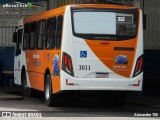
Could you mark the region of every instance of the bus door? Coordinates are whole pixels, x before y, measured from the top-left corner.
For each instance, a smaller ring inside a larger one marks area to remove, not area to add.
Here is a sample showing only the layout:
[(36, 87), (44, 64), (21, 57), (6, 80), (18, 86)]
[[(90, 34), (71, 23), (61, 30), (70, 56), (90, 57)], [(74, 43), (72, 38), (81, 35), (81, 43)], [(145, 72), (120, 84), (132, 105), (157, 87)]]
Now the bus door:
[(21, 55), (22, 43), (21, 45), (22, 41), (22, 36), (23, 30), (24, 29), (20, 28), (17, 30), (18, 31), (14, 33), (14, 39), (16, 39), (14, 42), (16, 43), (15, 52), (14, 67), (14, 74), (16, 77), (15, 78), (15, 82), (16, 84), (16, 80), (21, 80), (21, 66), (20, 68), (21, 65), (20, 60), (21, 62), (20, 58), (21, 60)]

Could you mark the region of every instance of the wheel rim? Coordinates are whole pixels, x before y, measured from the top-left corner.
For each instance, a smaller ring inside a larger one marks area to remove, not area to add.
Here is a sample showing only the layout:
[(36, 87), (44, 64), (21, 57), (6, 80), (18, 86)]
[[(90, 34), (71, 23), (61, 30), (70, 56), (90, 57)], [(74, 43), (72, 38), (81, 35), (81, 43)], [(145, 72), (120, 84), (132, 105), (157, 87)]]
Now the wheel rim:
[(48, 79), (46, 83), (46, 88), (45, 93), (47, 101), (48, 100), (50, 96), (50, 84)]

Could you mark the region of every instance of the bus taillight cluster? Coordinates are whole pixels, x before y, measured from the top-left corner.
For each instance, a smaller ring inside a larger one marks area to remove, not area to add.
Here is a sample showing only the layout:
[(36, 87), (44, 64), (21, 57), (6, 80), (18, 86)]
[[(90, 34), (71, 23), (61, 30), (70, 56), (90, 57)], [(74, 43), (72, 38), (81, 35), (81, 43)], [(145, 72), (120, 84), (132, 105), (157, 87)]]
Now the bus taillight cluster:
[(72, 63), (71, 56), (68, 54), (64, 52), (63, 51), (62, 64), (62, 69), (69, 74), (73, 76), (74, 76)]
[(137, 60), (134, 73), (133, 76), (134, 77), (135, 77), (140, 74), (143, 70), (143, 56), (144, 55), (140, 56)]

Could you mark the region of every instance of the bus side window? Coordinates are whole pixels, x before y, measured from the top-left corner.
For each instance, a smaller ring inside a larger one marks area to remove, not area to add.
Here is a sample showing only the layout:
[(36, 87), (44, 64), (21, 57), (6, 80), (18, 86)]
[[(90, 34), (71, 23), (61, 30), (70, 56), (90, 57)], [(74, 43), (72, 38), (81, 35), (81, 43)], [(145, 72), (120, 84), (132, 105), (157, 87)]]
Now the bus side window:
[(46, 37), (45, 38), (46, 26), (46, 21), (44, 20), (42, 20), (38, 22), (38, 34), (37, 45), (37, 49), (41, 50), (44, 49), (44, 44)]
[(49, 49), (54, 49), (55, 47), (55, 42), (56, 28), (56, 17), (52, 18), (49, 18), (47, 21), (47, 30), (46, 43), (46, 48)]
[(30, 50), (34, 50), (35, 48), (35, 46), (36, 42), (35, 42), (37, 39), (37, 22), (34, 22), (30, 24), (30, 47), (29, 45)]
[(63, 22), (63, 16), (58, 16), (57, 21), (57, 28), (56, 41), (56, 49), (60, 49), (61, 45), (62, 34)]
[(22, 40), (22, 29), (19, 29), (17, 33), (18, 33), (18, 39), (16, 43), (16, 50), (20, 50), (20, 48)]
[(24, 38), (23, 43), (23, 50), (27, 50), (29, 47), (29, 24), (25, 24), (24, 27), (24, 36), (23, 40)]

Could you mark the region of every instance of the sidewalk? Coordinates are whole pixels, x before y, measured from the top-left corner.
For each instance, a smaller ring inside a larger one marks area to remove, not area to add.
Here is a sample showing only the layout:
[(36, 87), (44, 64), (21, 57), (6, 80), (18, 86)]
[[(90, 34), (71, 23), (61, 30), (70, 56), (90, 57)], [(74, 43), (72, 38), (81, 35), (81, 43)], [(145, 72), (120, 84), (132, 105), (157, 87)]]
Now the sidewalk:
[(0, 100), (23, 100), (22, 91), (18, 88), (0, 88)]

